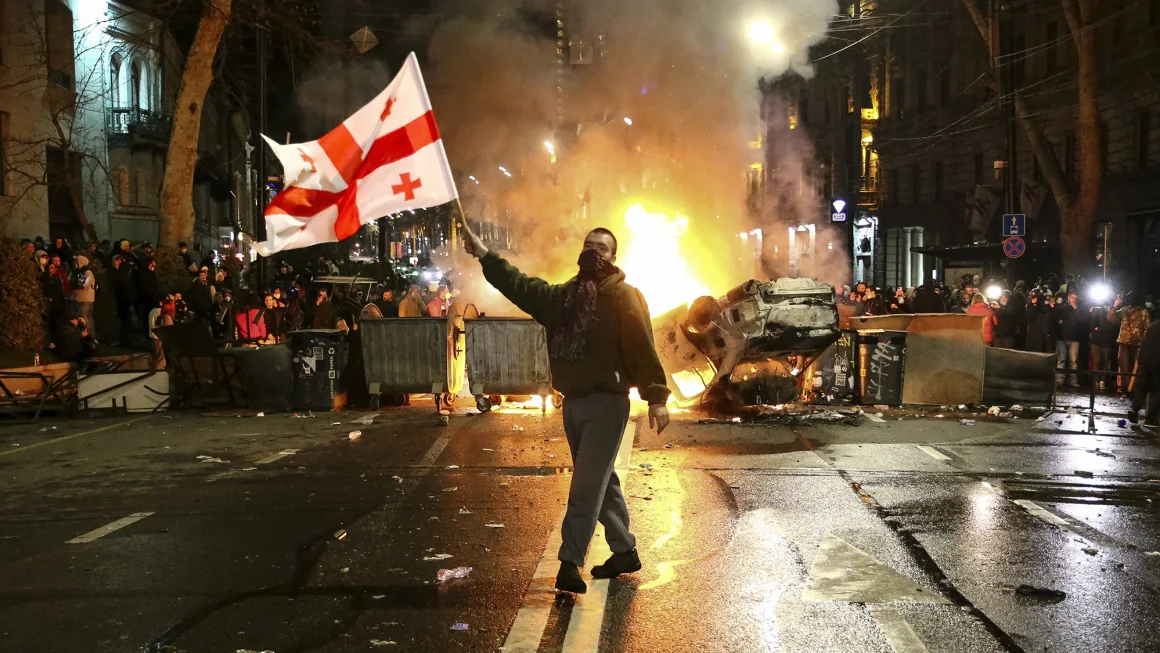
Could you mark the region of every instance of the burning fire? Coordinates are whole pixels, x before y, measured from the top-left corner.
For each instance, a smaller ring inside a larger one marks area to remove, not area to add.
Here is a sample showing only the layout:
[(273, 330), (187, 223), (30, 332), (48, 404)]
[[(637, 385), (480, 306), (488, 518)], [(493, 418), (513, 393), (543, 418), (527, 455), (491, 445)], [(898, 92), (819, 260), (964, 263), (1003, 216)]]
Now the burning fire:
[(646, 299), (651, 313), (656, 316), (688, 303), (700, 296), (712, 294), (710, 290), (691, 269), (682, 250), (682, 242), (688, 228), (688, 218), (676, 214), (671, 218), (664, 214), (647, 212), (641, 204), (629, 208), (625, 215), (625, 236), (617, 257), (617, 265), (625, 272), (628, 283), (639, 289)]

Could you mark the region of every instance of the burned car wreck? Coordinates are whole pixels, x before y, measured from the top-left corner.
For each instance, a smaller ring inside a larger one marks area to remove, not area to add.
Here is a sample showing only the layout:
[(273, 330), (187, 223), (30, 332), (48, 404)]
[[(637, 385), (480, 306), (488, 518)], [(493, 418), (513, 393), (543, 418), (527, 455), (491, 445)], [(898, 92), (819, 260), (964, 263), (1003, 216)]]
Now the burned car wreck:
[(731, 290), (723, 298), (701, 297), (688, 306), (675, 309), (655, 319), (653, 324), (655, 344), (675, 399), (682, 404), (723, 401), (733, 406), (772, 405), (794, 402), (802, 395), (802, 372), (840, 336), (839, 319), (833, 287), (809, 278), (783, 278), (763, 283), (751, 280)]

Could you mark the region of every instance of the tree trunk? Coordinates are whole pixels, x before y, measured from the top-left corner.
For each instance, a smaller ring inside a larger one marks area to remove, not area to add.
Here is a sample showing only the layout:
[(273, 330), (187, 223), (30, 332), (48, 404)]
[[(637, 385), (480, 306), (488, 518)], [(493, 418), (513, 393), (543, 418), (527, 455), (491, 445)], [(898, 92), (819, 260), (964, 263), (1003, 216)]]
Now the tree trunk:
[(186, 58), (181, 78), (160, 197), (160, 245), (175, 248), (180, 241), (192, 239), (194, 220), (192, 197), (194, 172), (198, 156), (198, 144), (202, 111), (206, 94), (213, 79), (213, 64), (221, 37), (230, 19), (232, 0), (206, 0), (207, 4), (199, 23), (195, 38)]
[(1095, 14), (1095, 0), (1062, 0), (1064, 13), (1076, 48), (1078, 68), (1077, 74), (1078, 116), (1077, 127), (1080, 153), (1079, 172), (1079, 184), (1072, 209), (1065, 212), (1061, 206), (1061, 229), (1060, 240), (1065, 271), (1081, 273), (1089, 266), (1092, 254), (1091, 248), (1095, 221), (1100, 199), (1104, 168), (1102, 138), (1098, 101), (1099, 83), (1096, 57)]

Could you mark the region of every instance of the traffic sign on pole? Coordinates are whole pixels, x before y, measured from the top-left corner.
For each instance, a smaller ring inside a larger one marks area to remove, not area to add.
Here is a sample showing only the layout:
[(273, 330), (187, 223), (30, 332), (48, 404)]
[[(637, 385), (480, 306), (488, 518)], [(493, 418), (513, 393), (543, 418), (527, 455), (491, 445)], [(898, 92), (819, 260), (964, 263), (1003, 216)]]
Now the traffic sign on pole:
[(1026, 216), (1023, 214), (1008, 214), (1003, 216), (1003, 224), (1002, 235), (1005, 237), (1022, 237), (1026, 235)]
[(1026, 245), (1023, 239), (1017, 236), (1013, 236), (1004, 240), (1003, 245), (1004, 254), (1009, 258), (1013, 259), (1021, 257), (1026, 251)]

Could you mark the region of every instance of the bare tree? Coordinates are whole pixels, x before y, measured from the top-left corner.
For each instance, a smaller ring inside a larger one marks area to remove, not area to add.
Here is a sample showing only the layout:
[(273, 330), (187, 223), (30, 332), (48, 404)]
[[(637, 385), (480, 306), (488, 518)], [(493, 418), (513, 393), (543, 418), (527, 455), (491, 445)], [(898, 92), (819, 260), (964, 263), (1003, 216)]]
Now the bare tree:
[[(1097, 0), (1059, 0), (1077, 54), (1076, 93), (1078, 108), (1077, 126), (1080, 158), (1077, 182), (1069, 179), (1036, 114), (1018, 89), (1012, 90), (1016, 116), (1027, 137), (1059, 209), (1061, 222), (1060, 242), (1065, 270), (1080, 272), (1089, 258), (1094, 223), (1103, 181), (1104, 159), (1098, 100), (1100, 91), (1095, 27), (1097, 20)], [(985, 43), (990, 44), (993, 33), (991, 20), (981, 9), (977, 0), (962, 0)], [(997, 78), (991, 81), (994, 88), (1002, 88)]]
[(230, 20), (233, 9), (232, 0), (207, 0), (192, 44), (184, 63), (160, 197), (160, 246), (176, 248), (180, 241), (188, 239), (192, 235), (195, 217), (192, 200), (194, 173), (198, 157), (198, 144), (202, 113), (206, 95), (213, 80), (213, 63), (223, 34)]

